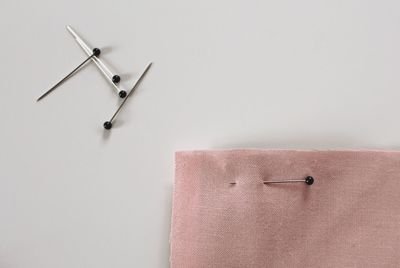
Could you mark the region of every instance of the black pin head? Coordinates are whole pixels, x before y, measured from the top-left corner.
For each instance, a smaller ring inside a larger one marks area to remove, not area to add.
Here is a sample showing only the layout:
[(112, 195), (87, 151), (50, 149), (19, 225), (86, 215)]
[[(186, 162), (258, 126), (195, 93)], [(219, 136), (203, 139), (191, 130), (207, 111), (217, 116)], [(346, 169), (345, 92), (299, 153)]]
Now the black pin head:
[(106, 121), (103, 125), (106, 130), (108, 130), (112, 128), (112, 123), (110, 121)]
[(101, 51), (99, 48), (94, 48), (93, 51), (93, 53), (96, 57), (100, 55)]
[(314, 182), (314, 178), (310, 176), (307, 176), (305, 179), (305, 183), (308, 185), (312, 185)]
[(120, 99), (121, 98), (125, 98), (127, 95), (126, 91), (122, 90), (119, 92)]
[(121, 79), (120, 76), (116, 75), (115, 74), (112, 78), (113, 83), (117, 84), (118, 83), (119, 83)]

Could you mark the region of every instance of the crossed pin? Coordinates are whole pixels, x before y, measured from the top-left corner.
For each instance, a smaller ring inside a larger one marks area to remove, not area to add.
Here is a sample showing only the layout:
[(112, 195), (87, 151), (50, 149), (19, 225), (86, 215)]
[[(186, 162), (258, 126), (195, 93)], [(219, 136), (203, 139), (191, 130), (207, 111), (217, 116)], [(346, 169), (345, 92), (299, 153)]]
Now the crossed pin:
[(101, 53), (101, 49), (97, 48), (90, 49), (90, 48), (77, 33), (73, 30), (71, 26), (67, 26), (67, 29), (76, 41), (88, 56), (85, 60), (74, 69), (67, 75), (56, 84), (39, 97), (37, 101), (41, 100), (52, 92), (68, 79), (75, 73), (84, 65), (91, 60), (93, 61), (98, 68), (115, 90), (119, 97), (124, 99), (116, 111), (111, 118), (103, 124), (104, 128), (108, 130), (112, 128), (112, 124), (116, 116), (120, 111), (128, 99), (134, 92), (152, 65), (152, 63), (149, 64), (134, 84), (131, 90), (127, 93), (119, 84), (120, 80), (121, 80), (119, 75), (113, 73), (99, 57)]

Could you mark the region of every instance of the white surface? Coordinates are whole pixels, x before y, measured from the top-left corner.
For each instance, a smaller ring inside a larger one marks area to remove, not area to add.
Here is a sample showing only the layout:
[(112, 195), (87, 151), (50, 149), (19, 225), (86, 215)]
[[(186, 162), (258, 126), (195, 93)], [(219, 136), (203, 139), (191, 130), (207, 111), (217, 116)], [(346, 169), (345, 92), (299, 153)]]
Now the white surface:
[[(362, 148), (395, 150), (400, 148), (399, 102), (400, 68), (399, 1), (163, 1), (4, 1), (0, 2), (1, 66), (0, 199), (0, 267), (14, 268), (127, 267), (168, 267), (170, 222), (174, 151), (186, 149), (249, 147), (315, 149)], [(36, 98), (82, 61), (86, 56), (64, 27), (70, 23), (90, 44), (103, 48), (102, 58), (122, 76), (124, 87), (130, 87), (149, 62), (153, 61), (154, 65), (110, 132), (103, 131), (102, 123), (112, 115), (119, 101), (113, 90), (92, 63), (38, 104)]]

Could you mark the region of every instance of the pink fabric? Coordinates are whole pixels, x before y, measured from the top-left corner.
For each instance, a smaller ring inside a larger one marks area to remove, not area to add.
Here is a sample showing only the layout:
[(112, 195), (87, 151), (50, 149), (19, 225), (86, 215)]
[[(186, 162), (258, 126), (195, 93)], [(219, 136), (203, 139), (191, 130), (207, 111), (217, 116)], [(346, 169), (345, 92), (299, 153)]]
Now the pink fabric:
[[(197, 151), (176, 153), (176, 168), (173, 204), (171, 239), (171, 268), (236, 267), (244, 268), (274, 267), (400, 267), (400, 152), (352, 151), (300, 151), (278, 150), (232, 150), (228, 151)], [(263, 185), (262, 180), (302, 179), (311, 174), (316, 180), (312, 187), (302, 183)]]

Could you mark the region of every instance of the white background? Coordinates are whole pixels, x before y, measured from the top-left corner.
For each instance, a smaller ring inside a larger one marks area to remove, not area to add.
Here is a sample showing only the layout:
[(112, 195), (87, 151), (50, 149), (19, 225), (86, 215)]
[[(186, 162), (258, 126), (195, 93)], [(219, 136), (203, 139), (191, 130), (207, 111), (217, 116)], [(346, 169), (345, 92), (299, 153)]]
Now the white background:
[[(148, 268), (168, 267), (170, 219), (175, 150), (240, 148), (245, 147), (315, 149), (381, 149), (395, 150), (400, 148), (399, 102), (400, 92), (400, 1), (310, 1), (126, 1), (0, 1), (0, 116), (0, 268), (141, 267)], [(112, 115), (120, 101), (93, 63), (89, 64), (44, 100), (36, 104), (35, 99), (85, 59), (85, 55), (64, 28), (69, 23), (92, 45), (103, 49), (102, 59), (123, 77), (122, 85), (129, 89), (149, 62), (154, 62), (153, 67), (119, 116), (111, 132), (104, 131), (101, 124)]]

